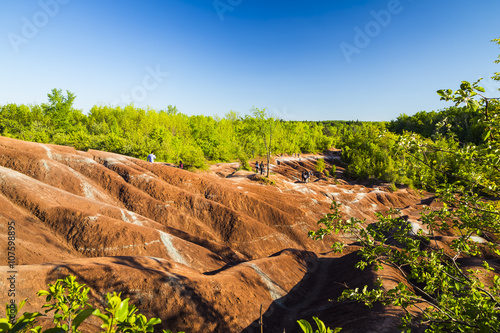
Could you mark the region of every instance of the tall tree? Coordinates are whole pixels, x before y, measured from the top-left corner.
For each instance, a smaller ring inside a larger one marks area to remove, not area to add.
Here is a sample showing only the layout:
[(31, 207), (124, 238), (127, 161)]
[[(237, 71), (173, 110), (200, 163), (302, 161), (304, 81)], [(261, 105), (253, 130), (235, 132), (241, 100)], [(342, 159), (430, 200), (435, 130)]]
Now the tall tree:
[(76, 97), (73, 93), (67, 90), (65, 97), (61, 89), (57, 89), (53, 88), (51, 93), (47, 94), (48, 98), (48, 103), (42, 104), (45, 114), (49, 119), (50, 124), (58, 129), (66, 130), (70, 130), (70, 121), (73, 116), (73, 114), (76, 110), (73, 109), (73, 103)]
[(266, 108), (260, 110), (255, 107), (251, 110), (254, 118), (254, 129), (259, 135), (263, 142), (265, 150), (267, 161), (267, 177), (269, 177), (270, 169), (271, 151), (273, 144), (274, 137), (278, 122), (278, 119), (266, 111)]

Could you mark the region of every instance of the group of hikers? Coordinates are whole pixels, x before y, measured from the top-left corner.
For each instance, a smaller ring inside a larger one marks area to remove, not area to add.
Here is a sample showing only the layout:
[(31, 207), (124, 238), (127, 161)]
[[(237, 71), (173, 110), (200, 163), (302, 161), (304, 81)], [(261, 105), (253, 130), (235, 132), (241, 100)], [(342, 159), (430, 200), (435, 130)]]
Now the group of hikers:
[(257, 161), (256, 160), (255, 167), (255, 172), (258, 173), (260, 172), (261, 175), (264, 175), (265, 171), (265, 164), (262, 160), (260, 163)]
[[(255, 173), (259, 173), (263, 176), (266, 170), (266, 166), (264, 162), (262, 160), (259, 164), (259, 161), (255, 161)], [(302, 179), (303, 182), (308, 183), (313, 173), (314, 172), (306, 170), (301, 173)], [(156, 158), (156, 157), (152, 151), (147, 157), (147, 161), (153, 163)], [(179, 161), (179, 163), (178, 167), (182, 169), (184, 168), (184, 165), (182, 161)], [(279, 161), (277, 161), (277, 165), (281, 165)], [(299, 154), (297, 154), (298, 158)]]
[[(255, 163), (255, 173), (259, 173), (263, 176), (266, 170), (266, 166), (264, 162), (262, 160), (261, 162), (257, 161)], [(309, 183), (309, 181), (311, 178), (313, 174), (313, 171), (309, 170), (305, 170), (301, 172), (302, 182), (307, 183)], [(279, 163), (277, 160), (277, 164), (279, 165)]]
[[(152, 151), (147, 157), (147, 161), (153, 163), (156, 158), (156, 157)], [(179, 161), (179, 163), (178, 167), (181, 169), (185, 168), (184, 167), (184, 165), (182, 161)]]

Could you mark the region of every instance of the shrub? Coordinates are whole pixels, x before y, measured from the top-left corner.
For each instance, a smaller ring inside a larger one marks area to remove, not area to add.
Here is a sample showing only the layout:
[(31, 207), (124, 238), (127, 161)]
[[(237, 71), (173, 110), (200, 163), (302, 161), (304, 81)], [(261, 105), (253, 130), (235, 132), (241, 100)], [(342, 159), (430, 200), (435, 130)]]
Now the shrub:
[(252, 171), (252, 168), (248, 162), (248, 159), (244, 156), (240, 155), (239, 158), (240, 165), (239, 169), (241, 170)]
[(268, 185), (276, 185), (276, 181), (265, 176), (260, 176), (262, 175), (255, 174), (253, 177), (254, 180), (258, 181), (263, 184)]
[(323, 158), (321, 158), (317, 160), (315, 170), (319, 172), (319, 173), (323, 172), (324, 169), (325, 171), (325, 162)]
[[(25, 312), (17, 320), (13, 319), (24, 306), (25, 301), (21, 302), (19, 306), (12, 309), (7, 305), (6, 318), (0, 318), (0, 333), (10, 333), (25, 332), (42, 333), (80, 333), (79, 327), (90, 315), (99, 318), (102, 322), (101, 328), (105, 329), (105, 333), (116, 333), (120, 332), (137, 333), (153, 332), (153, 326), (161, 323), (161, 319), (155, 318), (147, 319), (144, 315), (138, 314), (135, 305), (129, 304), (129, 298), (123, 299), (115, 292), (106, 295), (107, 304), (104, 313), (88, 304), (88, 294), (91, 289), (77, 282), (75, 277), (71, 275), (63, 279), (59, 279), (53, 284), (48, 284), (48, 290), (40, 290), (37, 296), (45, 296), (46, 303), (41, 307), (47, 309), (44, 313), (54, 312), (53, 319), (54, 327), (45, 330), (40, 326), (33, 327), (39, 317), (46, 316), (38, 312)], [(171, 331), (162, 330), (166, 333), (171, 333)]]

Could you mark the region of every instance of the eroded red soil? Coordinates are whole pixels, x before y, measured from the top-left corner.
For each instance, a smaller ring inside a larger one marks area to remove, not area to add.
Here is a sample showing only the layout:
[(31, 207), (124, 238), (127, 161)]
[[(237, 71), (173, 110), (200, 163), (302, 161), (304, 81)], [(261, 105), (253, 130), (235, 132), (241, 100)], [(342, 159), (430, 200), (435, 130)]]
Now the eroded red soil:
[[(338, 180), (314, 175), (309, 183), (301, 182), (301, 171), (314, 169), (318, 156), (279, 157), (280, 165), (273, 161), (272, 178), (277, 185), (265, 185), (254, 172), (238, 171), (236, 163), (213, 165), (210, 172), (195, 173), (162, 163), (152, 163), (120, 155), (98, 151), (81, 152), (68, 147), (32, 143), (0, 137), (0, 249), (7, 249), (7, 225), (14, 220), (16, 236), (16, 300), (28, 299), (26, 310), (39, 310), (43, 300), (36, 297), (36, 291), (71, 273), (91, 288), (92, 303), (102, 305), (106, 292), (116, 291), (131, 299), (145, 315), (162, 318), (162, 328), (195, 332), (260, 332), (258, 321), (262, 304), (264, 332), (300, 332), (296, 319), (319, 316), (332, 327), (342, 326), (345, 332), (397, 332), (397, 313), (392, 309), (380, 307), (370, 311), (360, 304), (344, 304), (328, 301), (339, 296), (344, 284), (354, 287), (371, 283), (376, 277), (374, 272), (355, 270), (356, 254), (349, 251), (339, 258), (329, 252), (332, 238), (317, 243), (307, 237), (307, 231), (316, 229), (316, 222), (329, 210), (332, 200), (341, 201), (344, 214), (373, 221), (375, 211), (385, 211), (390, 207), (402, 209), (410, 221), (418, 222), (419, 212), (426, 201), (416, 192), (404, 188), (392, 193), (386, 185), (365, 186), (349, 184), (342, 179), (342, 168), (338, 167)], [(1, 277), (0, 298), (6, 303), (8, 285), (5, 281), (9, 268), (6, 259), (0, 265)], [(326, 156), (327, 167), (335, 163), (336, 153)], [(383, 273), (398, 278), (395, 272), (385, 269)]]

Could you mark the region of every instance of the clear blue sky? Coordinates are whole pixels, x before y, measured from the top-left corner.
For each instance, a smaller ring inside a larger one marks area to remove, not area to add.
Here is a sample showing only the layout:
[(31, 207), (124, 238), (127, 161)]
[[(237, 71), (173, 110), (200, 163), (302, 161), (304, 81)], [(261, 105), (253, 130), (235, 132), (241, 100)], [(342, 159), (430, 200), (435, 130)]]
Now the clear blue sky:
[[(479, 2), (448, 0), (318, 0), (314, 1), (272, 0), (157, 0), (40, 0), (1, 0), (0, 5), (0, 104), (12, 103), (25, 104), (44, 103), (51, 88), (69, 90), (76, 94), (75, 107), (87, 112), (94, 105), (124, 105), (132, 101), (137, 106), (164, 110), (170, 103), (186, 114), (223, 115), (232, 110), (245, 115), (253, 106), (268, 109), (279, 117), (290, 120), (392, 120), (402, 113), (409, 114), (445, 108), (447, 104), (440, 101), (435, 91), (442, 88), (457, 88), (461, 81), (491, 76), (500, 66), (493, 63), (500, 51), (491, 39), (500, 37), (500, 0), (486, 0)], [(491, 96), (499, 86), (497, 82), (486, 80), (485, 85)]]

